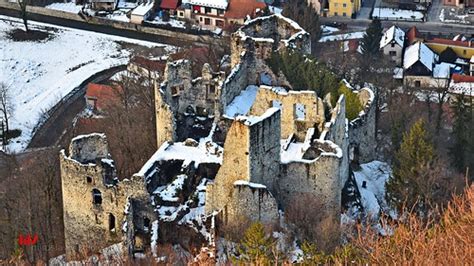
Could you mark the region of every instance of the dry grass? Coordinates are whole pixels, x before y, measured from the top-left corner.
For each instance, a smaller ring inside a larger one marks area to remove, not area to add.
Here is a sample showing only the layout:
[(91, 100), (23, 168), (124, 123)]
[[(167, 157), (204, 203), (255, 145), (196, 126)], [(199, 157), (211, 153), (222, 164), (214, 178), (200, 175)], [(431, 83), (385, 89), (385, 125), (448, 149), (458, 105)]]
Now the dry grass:
[(358, 249), (360, 249), (368, 261), (375, 264), (388, 265), (403, 265), (407, 264), (414, 265), (468, 265), (474, 261), (474, 184), (466, 189), (462, 196), (455, 196), (447, 206), (441, 217), (438, 221), (431, 220), (425, 221), (413, 214), (408, 214), (404, 220), (396, 225), (391, 223), (390, 228), (396, 227), (391, 237), (381, 237), (373, 230), (359, 230), (359, 234), (351, 242)]

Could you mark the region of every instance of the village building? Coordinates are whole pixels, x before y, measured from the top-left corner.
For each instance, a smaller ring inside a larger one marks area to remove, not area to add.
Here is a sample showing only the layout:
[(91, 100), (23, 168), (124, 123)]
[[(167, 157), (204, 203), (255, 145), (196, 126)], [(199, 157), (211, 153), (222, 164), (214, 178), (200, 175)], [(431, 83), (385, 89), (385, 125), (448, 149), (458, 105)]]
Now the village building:
[(439, 67), (435, 73), (435, 66), (438, 61), (438, 55), (433, 52), (428, 46), (421, 42), (417, 42), (410, 46), (405, 50), (403, 62), (404, 76), (404, 83), (406, 86), (418, 88), (422, 87), (425, 88), (436, 86), (438, 86), (437, 79), (434, 75), (435, 74), (443, 75), (445, 72), (445, 67), (440, 68)]
[(92, 111), (97, 114), (101, 114), (105, 112), (109, 108), (120, 101), (120, 95), (122, 91), (121, 87), (117, 85), (107, 85), (103, 84), (89, 83), (87, 86), (85, 97), (86, 101), (86, 108)]
[(474, 43), (470, 40), (455, 40), (436, 38), (431, 39), (425, 42), (428, 47), (438, 54), (442, 52), (449, 47), (454, 50), (458, 57), (463, 59), (470, 60), (473, 55), (474, 57)]
[(329, 9), (327, 15), (328, 17), (335, 16), (350, 17), (355, 18), (355, 17), (360, 10), (361, 6), (361, 1), (359, 0), (329, 0)]
[(417, 26), (412, 26), (406, 33), (407, 45), (411, 45), (419, 41), (423, 42), (424, 40), (420, 33), (416, 27)]
[(170, 13), (170, 15), (177, 15), (176, 11), (179, 6), (181, 6), (182, 2), (179, 0), (162, 0), (160, 5), (160, 9), (163, 10), (164, 10)]
[(456, 97), (460, 95), (463, 95), (470, 98), (471, 99), (471, 103), (472, 105), (472, 100), (474, 100), (474, 76), (456, 74), (452, 74), (451, 81), (449, 85), (449, 98), (451, 103), (455, 101)]
[(385, 55), (388, 55), (391, 59), (391, 61), (395, 62), (399, 65), (401, 64), (404, 45), (405, 39), (405, 33), (402, 29), (397, 26), (392, 26), (384, 32), (380, 42), (380, 47)]
[(259, 10), (263, 10), (266, 6), (266, 3), (256, 0), (218, 0), (214, 1), (208, 0), (191, 0), (183, 4), (177, 9), (177, 17), (181, 19), (189, 20), (193, 21), (204, 28), (212, 30), (219, 28), (229, 27), (233, 25), (242, 25), (247, 18), (247, 16), (254, 17)]
[(95, 10), (104, 11), (111, 11), (115, 10), (117, 5), (117, 1), (113, 0), (92, 0), (90, 1), (91, 7), (91, 9)]
[(130, 18), (130, 22), (136, 24), (141, 24), (146, 20), (151, 17), (153, 10), (154, 2), (152, 1), (150, 2), (146, 2), (136, 7), (131, 13)]
[(461, 8), (465, 8), (473, 6), (474, 3), (472, 1), (468, 0), (443, 0), (443, 5), (448, 6), (455, 6)]
[(321, 13), (321, 4), (320, 0), (307, 0), (308, 5), (310, 5), (319, 16)]

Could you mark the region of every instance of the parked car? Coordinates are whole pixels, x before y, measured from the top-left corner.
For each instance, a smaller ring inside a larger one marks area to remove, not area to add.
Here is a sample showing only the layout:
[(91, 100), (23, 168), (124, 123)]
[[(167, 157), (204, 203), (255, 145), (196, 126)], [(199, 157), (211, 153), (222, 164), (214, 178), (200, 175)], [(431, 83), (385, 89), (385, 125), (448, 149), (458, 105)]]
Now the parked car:
[(474, 8), (469, 8), (467, 13), (470, 14), (474, 14)]

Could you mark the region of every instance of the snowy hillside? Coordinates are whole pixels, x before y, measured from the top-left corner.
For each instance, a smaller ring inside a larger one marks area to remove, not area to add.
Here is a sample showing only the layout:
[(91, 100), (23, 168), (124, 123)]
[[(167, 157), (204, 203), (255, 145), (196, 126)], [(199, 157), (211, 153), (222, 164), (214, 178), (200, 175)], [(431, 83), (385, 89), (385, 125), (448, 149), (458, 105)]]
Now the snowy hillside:
[(126, 64), (131, 51), (122, 48), (118, 41), (152, 47), (163, 47), (164, 45), (84, 31), (58, 27), (41, 23), (30, 22), (30, 28), (35, 30), (48, 31), (52, 37), (42, 41), (13, 41), (8, 34), (11, 30), (18, 28), (24, 29), (19, 20), (4, 16), (0, 16), (0, 74), (0, 81), (10, 88), (15, 109), (11, 119), (11, 129), (21, 129), (22, 135), (11, 142), (8, 148), (11, 151), (20, 151), (25, 149), (31, 139), (34, 126), (38, 123), (41, 113), (51, 108), (63, 97), (89, 77), (98, 72), (114, 66)]

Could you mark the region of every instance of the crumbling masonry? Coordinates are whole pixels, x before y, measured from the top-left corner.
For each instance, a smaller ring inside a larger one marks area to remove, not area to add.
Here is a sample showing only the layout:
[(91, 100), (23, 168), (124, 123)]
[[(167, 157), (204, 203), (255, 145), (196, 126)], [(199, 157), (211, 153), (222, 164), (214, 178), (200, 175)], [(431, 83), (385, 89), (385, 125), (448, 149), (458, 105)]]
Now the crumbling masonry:
[[(163, 82), (155, 87), (157, 142), (159, 149), (137, 174), (129, 180), (122, 182), (116, 180), (104, 136), (95, 135), (73, 139), (68, 157), (62, 150), (61, 161), (65, 215), (66, 245), (68, 258), (78, 249), (77, 243), (100, 242), (102, 247), (123, 240), (130, 255), (148, 245), (154, 246), (157, 241), (180, 241), (165, 233), (171, 222), (181, 226), (188, 226), (208, 239), (212, 239), (206, 231), (206, 217), (212, 217), (222, 224), (236, 223), (244, 218), (269, 224), (279, 223), (281, 211), (285, 211), (290, 203), (308, 195), (321, 204), (320, 211), (325, 220), (313, 226), (328, 238), (321, 239), (323, 244), (339, 238), (342, 187), (349, 177), (349, 159), (365, 162), (372, 160), (374, 155), (375, 118), (374, 93), (368, 88), (357, 92), (364, 109), (358, 119), (348, 122), (345, 113), (345, 99), (342, 94), (334, 106), (313, 91), (294, 91), (284, 76), (272, 72), (265, 62), (273, 52), (291, 49), (308, 54), (311, 46), (309, 34), (294, 22), (280, 15), (272, 15), (251, 20), (231, 36), (231, 70), (229, 74), (213, 71), (207, 64), (202, 67), (202, 77), (192, 78), (190, 61), (182, 60), (166, 63)], [(111, 229), (110, 220), (112, 216), (127, 227), (124, 231)], [(101, 205), (96, 202), (97, 189), (101, 194)], [(150, 224), (157, 224), (150, 232)], [(323, 229), (322, 223), (330, 226)]]

